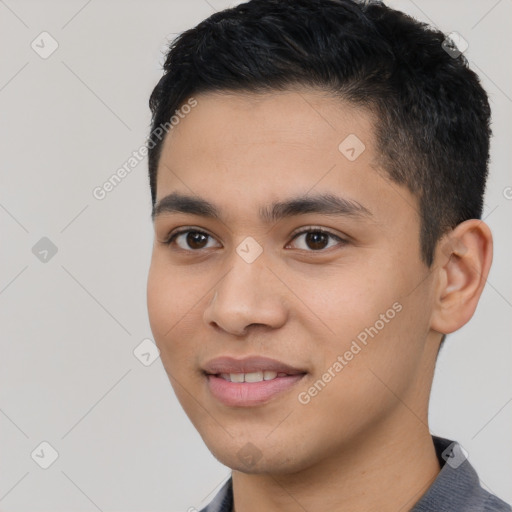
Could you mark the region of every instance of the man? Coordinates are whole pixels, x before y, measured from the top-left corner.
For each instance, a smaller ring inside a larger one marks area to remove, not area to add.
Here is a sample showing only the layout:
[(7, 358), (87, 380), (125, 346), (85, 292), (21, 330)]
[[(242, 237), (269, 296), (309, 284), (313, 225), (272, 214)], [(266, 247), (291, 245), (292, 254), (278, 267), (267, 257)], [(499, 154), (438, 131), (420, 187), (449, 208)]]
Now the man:
[(217, 13), (177, 38), (169, 50), (162, 78), (151, 95), (152, 133), (148, 141), (155, 241), (148, 281), (148, 309), (152, 329), (164, 365), (180, 403), (213, 455), (232, 470), (232, 476), (205, 511), (426, 511), (511, 510), (508, 505), (483, 489), (462, 448), (455, 442), (430, 435), (428, 424), (428, 403), (436, 358), (445, 336), (466, 324), (474, 313), (492, 261), (492, 237), (488, 226), (480, 220), (489, 154), (490, 111), (486, 93), (451, 39), (380, 3), (361, 3), (349, 0), (254, 0)]

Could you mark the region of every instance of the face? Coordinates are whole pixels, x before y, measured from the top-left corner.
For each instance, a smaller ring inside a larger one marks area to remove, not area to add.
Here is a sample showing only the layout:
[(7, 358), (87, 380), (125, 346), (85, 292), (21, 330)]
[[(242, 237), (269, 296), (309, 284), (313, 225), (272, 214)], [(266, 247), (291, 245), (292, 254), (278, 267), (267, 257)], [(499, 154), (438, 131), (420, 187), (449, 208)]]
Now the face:
[(390, 181), (376, 163), (378, 158), (371, 114), (316, 91), (301, 89), (263, 95), (209, 93), (196, 96), (197, 104), (167, 135), (158, 168), (154, 245), (148, 283), (148, 308), (151, 327), (165, 368), (180, 403), (211, 451), (224, 465), (246, 472), (290, 472), (309, 467), (389, 428), (407, 423), (398, 396), (421, 415), (427, 407), (432, 353), (428, 347), (433, 283), (431, 275), (421, 260), (417, 199), (406, 189)]

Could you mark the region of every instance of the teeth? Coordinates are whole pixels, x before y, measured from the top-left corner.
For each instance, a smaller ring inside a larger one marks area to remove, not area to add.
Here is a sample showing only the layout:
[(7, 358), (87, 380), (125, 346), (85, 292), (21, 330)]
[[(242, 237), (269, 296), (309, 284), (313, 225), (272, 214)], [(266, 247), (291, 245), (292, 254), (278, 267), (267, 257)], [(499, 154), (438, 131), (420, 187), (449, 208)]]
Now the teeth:
[(263, 372), (261, 371), (257, 371), (259, 372), (254, 372), (242, 374), (245, 382), (259, 382), (263, 381)]
[(237, 383), (250, 382), (260, 382), (264, 380), (266, 381), (275, 379), (277, 377), (283, 377), (288, 375), (285, 373), (278, 373), (274, 371), (256, 371), (258, 372), (240, 373), (221, 373), (219, 376), (225, 380)]

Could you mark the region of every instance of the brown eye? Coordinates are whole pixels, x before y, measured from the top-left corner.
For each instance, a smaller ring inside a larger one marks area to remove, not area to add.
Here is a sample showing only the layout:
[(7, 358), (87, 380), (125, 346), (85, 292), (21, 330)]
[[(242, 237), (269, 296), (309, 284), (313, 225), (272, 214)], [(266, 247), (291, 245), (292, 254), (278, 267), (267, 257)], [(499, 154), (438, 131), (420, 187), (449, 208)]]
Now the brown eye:
[(310, 232), (306, 234), (305, 242), (308, 247), (315, 250), (319, 250), (324, 249), (327, 245), (329, 240), (329, 236), (324, 233), (320, 232)]
[(185, 237), (186, 242), (190, 248), (195, 249), (200, 249), (204, 248), (207, 244), (208, 235), (200, 232), (188, 232), (186, 238)]
[(210, 235), (201, 231), (188, 229), (177, 232), (170, 236), (166, 243), (168, 245), (176, 244), (181, 249), (192, 252), (211, 247), (210, 241), (214, 241), (213, 237)]
[(337, 242), (339, 246), (344, 244), (346, 241), (330, 232), (322, 229), (308, 229), (296, 234), (293, 239), (293, 241), (302, 239), (302, 243), (298, 243), (300, 249), (311, 252), (320, 252), (337, 244), (332, 242), (329, 246), (330, 241)]

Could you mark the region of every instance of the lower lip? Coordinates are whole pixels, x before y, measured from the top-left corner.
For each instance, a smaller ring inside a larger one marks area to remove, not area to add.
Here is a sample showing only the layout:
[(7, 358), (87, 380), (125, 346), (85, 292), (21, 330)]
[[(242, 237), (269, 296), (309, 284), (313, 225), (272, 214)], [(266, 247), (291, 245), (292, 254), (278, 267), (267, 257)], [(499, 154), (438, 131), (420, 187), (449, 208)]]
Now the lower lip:
[(210, 391), (214, 397), (227, 406), (244, 407), (262, 404), (279, 394), (288, 390), (303, 378), (305, 374), (299, 374), (282, 377), (276, 377), (275, 379), (251, 383), (238, 383), (228, 381), (219, 376), (213, 375), (207, 375), (208, 386)]

